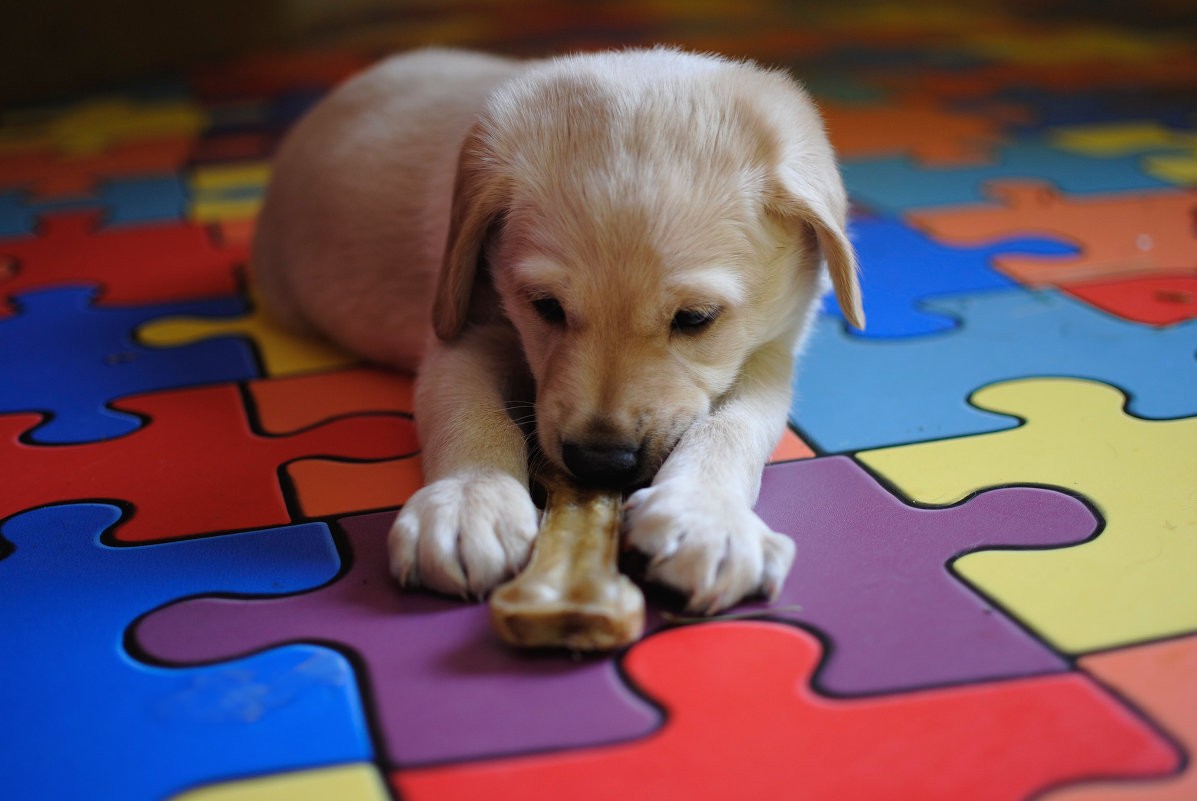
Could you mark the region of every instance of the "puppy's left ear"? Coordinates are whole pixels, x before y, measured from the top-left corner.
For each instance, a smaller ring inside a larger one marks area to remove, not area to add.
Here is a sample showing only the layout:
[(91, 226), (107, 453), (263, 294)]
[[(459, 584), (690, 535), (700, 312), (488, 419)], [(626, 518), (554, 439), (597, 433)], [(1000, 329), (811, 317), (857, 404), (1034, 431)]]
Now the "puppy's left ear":
[(451, 208), (449, 232), (433, 305), (433, 328), (440, 339), (450, 341), (458, 337), (466, 325), (471, 297), (483, 256), (483, 247), (489, 230), (501, 214), (505, 204), (504, 184), (498, 174), (485, 122), (480, 120), (471, 128), (460, 153)]
[(807, 142), (804, 147), (794, 148), (777, 168), (774, 187), (770, 193), (769, 204), (775, 213), (798, 220), (812, 228), (827, 266), (841, 311), (849, 323), (860, 330), (865, 324), (855, 253), (846, 233), (848, 210), (847, 193), (835, 161), (833, 152), (819, 131), (820, 137)]

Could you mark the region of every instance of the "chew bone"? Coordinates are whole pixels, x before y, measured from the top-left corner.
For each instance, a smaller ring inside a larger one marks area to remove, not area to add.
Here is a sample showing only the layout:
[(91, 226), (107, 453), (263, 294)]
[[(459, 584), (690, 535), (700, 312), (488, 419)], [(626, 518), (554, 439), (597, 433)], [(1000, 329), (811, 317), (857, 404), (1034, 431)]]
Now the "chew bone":
[(566, 477), (553, 475), (546, 482), (547, 497), (543, 521), (528, 565), (519, 576), (496, 589), (489, 600), (492, 624), (502, 639), (521, 647), (561, 647), (581, 651), (609, 650), (635, 641), (643, 632), (645, 603), (642, 591), (618, 570), (621, 495), (614, 493), (575, 487)]

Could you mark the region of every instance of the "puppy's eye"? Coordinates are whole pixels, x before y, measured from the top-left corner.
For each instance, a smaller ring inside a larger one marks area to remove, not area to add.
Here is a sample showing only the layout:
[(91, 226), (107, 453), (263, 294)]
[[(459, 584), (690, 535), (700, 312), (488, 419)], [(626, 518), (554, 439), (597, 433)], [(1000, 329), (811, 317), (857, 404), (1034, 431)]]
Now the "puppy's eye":
[(721, 310), (717, 307), (698, 307), (678, 311), (672, 321), (672, 329), (679, 333), (691, 335), (703, 332), (719, 317)]
[(566, 319), (565, 311), (557, 299), (550, 296), (543, 296), (531, 300), (531, 305), (541, 319), (548, 323), (555, 325), (559, 325), (564, 323)]

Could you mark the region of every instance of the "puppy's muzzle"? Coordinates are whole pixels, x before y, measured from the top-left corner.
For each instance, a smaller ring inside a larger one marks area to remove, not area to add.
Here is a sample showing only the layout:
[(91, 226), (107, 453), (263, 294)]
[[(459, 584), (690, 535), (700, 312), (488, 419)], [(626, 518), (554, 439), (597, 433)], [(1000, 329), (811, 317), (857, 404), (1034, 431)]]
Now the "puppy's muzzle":
[(579, 481), (589, 485), (616, 488), (621, 488), (632, 484), (640, 477), (643, 464), (643, 450), (638, 442), (594, 440), (590, 441), (567, 441), (562, 443), (562, 459), (566, 467)]

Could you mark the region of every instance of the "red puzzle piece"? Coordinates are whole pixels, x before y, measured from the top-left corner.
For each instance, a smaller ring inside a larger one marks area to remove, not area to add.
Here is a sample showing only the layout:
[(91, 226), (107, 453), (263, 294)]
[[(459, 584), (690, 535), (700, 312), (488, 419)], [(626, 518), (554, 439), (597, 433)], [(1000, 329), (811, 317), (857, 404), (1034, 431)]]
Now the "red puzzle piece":
[(235, 269), (247, 259), (246, 247), (219, 248), (203, 225), (176, 222), (140, 225), (130, 228), (100, 229), (101, 213), (93, 210), (43, 216), (37, 237), (0, 240), (0, 264), (9, 264), (9, 269), (0, 273), (0, 294), (10, 296), (30, 288), (75, 283), (98, 283), (103, 286), (100, 303), (136, 305), (234, 294), (238, 288)]
[(0, 157), (0, 186), (26, 188), (37, 201), (49, 198), (86, 195), (93, 191), (97, 180), (107, 177), (140, 174), (170, 173), (182, 166), (189, 156), (193, 143), (192, 139), (183, 137), (119, 143), (99, 153), (82, 156), (64, 156), (53, 150), (29, 150)]
[(1071, 284), (1061, 288), (1066, 292), (1095, 307), (1126, 320), (1162, 327), (1197, 318), (1197, 273), (1146, 275), (1140, 278)]
[(41, 448), (20, 443), (20, 435), (40, 422), (40, 416), (26, 414), (0, 415), (0, 460), (6, 475), (0, 485), (0, 519), (29, 508), (72, 500), (112, 500), (132, 503), (135, 512), (114, 531), (117, 541), (142, 542), (279, 525), (293, 522), (279, 479), (279, 469), (290, 461), (314, 457), (371, 460), (392, 459), (415, 452), (419, 448), (411, 420), (398, 416), (362, 415), (342, 418), (286, 436), (261, 435), (250, 421), (239, 384), (220, 384), (182, 391), (147, 393), (122, 399), (111, 407), (150, 418), (146, 426), (126, 436), (102, 442)]
[(985, 192), (1000, 204), (909, 212), (908, 218), (946, 244), (974, 244), (1015, 236), (1047, 236), (1076, 244), (1081, 252), (1074, 256), (998, 255), (995, 260), (996, 267), (1020, 283), (1032, 286), (1060, 285), (1080, 281), (1197, 268), (1197, 231), (1193, 228), (1197, 207), (1197, 192), (1188, 190), (1166, 190), (1073, 196), (1063, 194), (1046, 182), (1030, 180), (991, 181)]
[[(374, 367), (357, 367), (338, 371), (251, 382), (248, 386), (263, 430), (272, 434), (287, 434), (339, 416), (378, 412), (411, 415), (414, 378), (390, 370)], [(324, 517), (401, 506), (423, 485), (422, 463), (416, 454), (399, 459), (359, 464), (321, 459), (304, 459), (285, 467), (302, 513), (311, 517)]]
[(1137, 777), (1163, 775), (1177, 768), (1179, 757), (1164, 739), (1102, 688), (1080, 674), (1070, 673), (846, 701), (817, 695), (808, 686), (823, 650), (816, 638), (803, 630), (769, 622), (710, 623), (675, 629), (647, 639), (630, 651), (623, 665), (630, 679), (665, 706), (669, 717), (661, 730), (646, 739), (608, 747), (482, 763), (399, 771), (391, 777), (400, 796), (409, 801), (470, 799), (534, 801), (685, 798), (691, 801), (788, 798), (817, 799), (1022, 800), (1051, 785), (1095, 777)]

